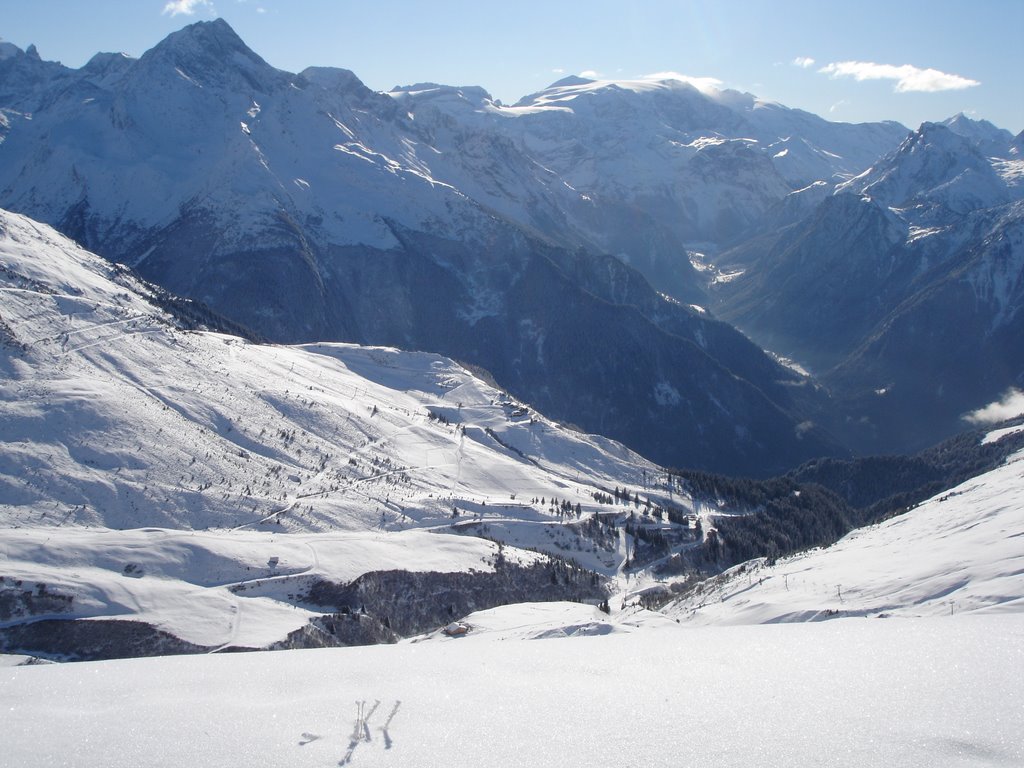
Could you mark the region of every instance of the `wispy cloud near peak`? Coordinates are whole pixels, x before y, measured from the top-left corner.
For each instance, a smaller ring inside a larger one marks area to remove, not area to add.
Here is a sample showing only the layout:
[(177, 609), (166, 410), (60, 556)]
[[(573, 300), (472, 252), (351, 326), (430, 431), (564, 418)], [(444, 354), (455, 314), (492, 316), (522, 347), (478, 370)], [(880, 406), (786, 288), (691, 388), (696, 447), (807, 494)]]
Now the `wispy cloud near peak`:
[(703, 92), (721, 89), (723, 82), (717, 78), (709, 77), (695, 77), (671, 71), (664, 71), (643, 75), (640, 79), (657, 81), (662, 80), (675, 80), (690, 84), (694, 87)]

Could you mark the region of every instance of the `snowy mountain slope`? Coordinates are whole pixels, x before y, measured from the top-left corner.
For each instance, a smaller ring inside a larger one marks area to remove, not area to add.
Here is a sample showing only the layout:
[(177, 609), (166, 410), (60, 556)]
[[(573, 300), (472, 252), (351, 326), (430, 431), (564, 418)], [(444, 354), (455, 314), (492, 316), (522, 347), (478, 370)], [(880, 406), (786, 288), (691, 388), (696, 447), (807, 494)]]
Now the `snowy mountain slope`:
[[(44, 227), (19, 216), (3, 214), (4, 345), (6, 519), (9, 524), (28, 523), (42, 498), (73, 506), (75, 523), (114, 526), (133, 524), (199, 527), (253, 523), (302, 499), (302, 514), (274, 513), (283, 526), (306, 529), (377, 526), (382, 510), (394, 524), (404, 500), (411, 499), (424, 518), (449, 519), (452, 503), (478, 504), (508, 500), (510, 493), (551, 497), (559, 489), (579, 500), (590, 495), (595, 483), (635, 482), (654, 466), (612, 441), (562, 429), (441, 356), (331, 343), (293, 347), (255, 345), (220, 334), (182, 332), (148, 301), (144, 284)], [(169, 506), (155, 503), (173, 491), (177, 502)], [(331, 500), (342, 487), (352, 499)]]
[[(538, 93), (523, 98), (515, 107), (531, 113), (548, 109), (585, 115), (589, 112), (640, 117), (640, 123), (657, 125), (662, 129), (687, 133), (691, 143), (702, 138), (750, 139), (772, 151), (771, 156), (780, 173), (794, 186), (803, 186), (817, 179), (830, 180), (871, 164), (880, 154), (903, 138), (907, 130), (895, 122), (856, 125), (830, 122), (815, 115), (761, 99), (751, 94), (707, 86), (699, 88), (690, 83), (674, 79), (654, 80), (590, 80), (583, 78), (567, 78)], [(797, 158), (784, 151), (796, 143), (803, 143), (817, 158), (816, 168), (796, 166)], [(700, 142), (690, 148), (699, 148)]]
[[(233, 765), (252, 748), (264, 759), (302, 765), (357, 758), (369, 764), (422, 764), (425, 754), (445, 753), (447, 763), (478, 764), (486, 742), (487, 759), (505, 760), (491, 743), (538, 764), (563, 764), (568, 756), (537, 745), (537, 733), (565, 733), (557, 714), (570, 707), (581, 715), (573, 759), (589, 748), (593, 759), (668, 761), (691, 755), (724, 766), (756, 759), (769, 765), (814, 762), (827, 740), (837, 765), (1012, 764), (1021, 757), (1012, 718), (1020, 671), (1021, 554), (1019, 540), (1023, 455), (877, 527), (855, 532), (834, 547), (783, 560), (771, 569), (755, 563), (707, 585), (700, 609), (677, 604), (665, 618), (629, 607), (608, 616), (591, 606), (570, 604), (516, 605), (467, 615), (468, 637), (452, 638), (436, 633), (399, 646), (110, 662), (1, 670), (0, 696), (15, 728), (0, 762), (62, 758), (74, 744), (79, 764), (111, 765), (111, 747), (130, 763), (175, 760), (182, 733), (192, 733), (205, 763)], [(100, 531), (51, 527), (7, 531), (1, 544), (9, 568), (34, 581), (43, 567), (59, 572), (64, 592), (102, 568), (86, 596), (105, 590), (107, 616), (131, 600), (133, 609), (205, 643), (252, 644), (295, 626), (317, 612), (314, 606), (286, 607), (271, 601), (311, 572), (333, 573), (338, 579), (400, 559), (404, 567), (489, 569), (497, 552), (491, 543), (423, 531), (260, 535), (250, 532)], [(603, 735), (621, 725), (622, 690), (644, 724), (678, 709), (719, 747), (653, 735), (605, 743)], [(652, 586), (643, 571), (626, 583), (626, 601)], [(405, 372), (379, 368), (364, 356), (363, 369), (385, 380)], [(75, 685), (76, 696), (56, 712), (54, 692)], [(800, 621), (786, 626), (700, 626), (711, 619), (720, 624)], [(754, 726), (737, 731), (733, 719), (747, 707)], [(349, 708), (354, 732), (336, 730), (337, 717)], [(881, 613), (894, 617), (877, 623), (849, 617)], [(216, 738), (202, 737), (214, 716), (221, 725)], [(535, 557), (504, 547), (509, 557)]]
[[(883, 205), (900, 208), (909, 222), (923, 226), (948, 222), (950, 216), (962, 215), (974, 210), (1005, 204), (1021, 197), (1024, 192), (1007, 183), (1006, 175), (1012, 176), (1012, 164), (1000, 162), (985, 152), (994, 150), (992, 139), (957, 132), (943, 124), (925, 123), (908, 137), (899, 147), (862, 174), (839, 186), (836, 192), (851, 191), (876, 198)], [(1010, 136), (1008, 131), (998, 156), (1005, 158), (1008, 154)], [(962, 131), (965, 118), (956, 123)]]
[(886, 522), (854, 531), (833, 546), (781, 559), (772, 565), (761, 559), (739, 566), (706, 583), (701, 589), (664, 609), (668, 615), (693, 624), (769, 623), (817, 620), (847, 616), (917, 617), (969, 613), (1018, 613), (1024, 610), (1024, 544), (1020, 534), (1024, 521), (1024, 453), (1017, 452), (1000, 467), (941, 494)]
[[(561, 214), (552, 174), (508, 140), (416, 121), (391, 97), (371, 92), (344, 70), (311, 69), (295, 76), (269, 67), (221, 21), (192, 25), (170, 36), (136, 61), (102, 58), (82, 70), (62, 70), (24, 97), (32, 116), (13, 117), (0, 151), (0, 201), (57, 227), (110, 260), (124, 262), (171, 292), (197, 299), (268, 338), (286, 342), (336, 340), (434, 351), (488, 368), (506, 388), (558, 418), (613, 436), (663, 463), (699, 464), (759, 474), (786, 467), (817, 454), (841, 450), (823, 432), (796, 435), (796, 425), (813, 419), (823, 395), (791, 386), (795, 378), (732, 329), (657, 295), (633, 269), (582, 248), (579, 236), (552, 237)], [(639, 351), (643, 374), (623, 376), (621, 360)], [(659, 397), (662, 380), (680, 395), (678, 399)], [(724, 382), (715, 397), (721, 409), (706, 395), (716, 380)]]
[[(303, 597), (315, 583), (330, 580), (349, 583), (370, 572), (393, 570), (416, 573), (494, 572), (497, 544), (477, 538), (412, 530), (400, 532), (367, 531), (338, 533), (272, 535), (247, 531), (180, 531), (150, 528), (119, 530), (63, 526), (56, 528), (4, 529), (0, 540), (5, 556), (2, 586), (9, 603), (1, 626), (10, 627), (48, 619), (109, 619), (144, 623), (201, 649), (262, 648), (278, 643), (325, 613)], [(526, 566), (543, 561), (542, 556), (509, 547), (501, 553), (506, 562)], [(14, 602), (20, 587), (28, 587), (31, 597)]]
[(1005, 129), (999, 128), (986, 120), (974, 120), (961, 113), (957, 114), (941, 123), (954, 132), (966, 138), (986, 156), (991, 157), (1006, 157), (1014, 136)]
[[(955, 433), (961, 426), (960, 415), (997, 399), (1008, 387), (1019, 386), (1024, 369), (1020, 354), (1019, 226), (1021, 213), (1020, 162), (1011, 155), (1009, 134), (960, 116), (944, 124), (925, 124), (865, 173), (839, 186), (834, 194), (809, 210), (799, 201), (780, 211), (775, 232), (761, 233), (721, 260), (744, 273), (717, 287), (716, 311), (766, 346), (805, 365), (829, 386), (849, 425), (862, 424), (866, 428), (837, 429), (857, 449), (867, 453), (915, 450)], [(986, 155), (1000, 141), (1000, 154)]]
[[(466, 612), (511, 598), (602, 594), (595, 574), (577, 589), (578, 568), (514, 549), (518, 545), (572, 559), (597, 574), (613, 577), (627, 555), (618, 537), (610, 543), (593, 517), (609, 525), (635, 508), (608, 504), (619, 486), (655, 505), (667, 503), (657, 467), (613, 441), (565, 429), (438, 355), (332, 343), (290, 347), (253, 344), (224, 334), (187, 332), (153, 302), (154, 290), (127, 271), (87, 252), (45, 226), (6, 212), (0, 218), (0, 289), (4, 298), (0, 326), (0, 522), (0, 550), (5, 554), (0, 604), (6, 641), (18, 647), (55, 650), (31, 631), (71, 644), (62, 631), (116, 634), (104, 620), (144, 622), (160, 635), (164, 652), (179, 650), (169, 636), (195, 649), (279, 642), (315, 617), (358, 601), (373, 612), (392, 599), (370, 574), (394, 571), (412, 574), (400, 592), (411, 600), (445, 587), (416, 572), (463, 573), (465, 578)], [(692, 538), (685, 526), (659, 524), (683, 545)], [(73, 630), (44, 623), (55, 618), (81, 618)], [(125, 644), (93, 653), (125, 654)], [(504, 548), (476, 536), (506, 541)]]
[[(656, 468), (609, 441), (565, 431), (439, 356), (348, 345), (261, 346), (219, 334), (184, 332), (153, 303), (148, 285), (26, 218), (4, 213), (0, 263), (3, 507), (0, 634), (81, 643), (66, 655), (96, 647), (173, 652), (393, 639), (375, 603), (330, 615), (314, 588), (363, 579), (355, 597), (373, 597), (374, 575), (397, 567), (416, 586), (412, 602), (447, 584), (487, 583), (495, 592), (503, 572), (553, 583), (568, 572), (543, 556), (466, 535), (477, 532), (572, 556), (623, 583), (627, 599), (654, 579), (621, 569), (631, 544), (620, 528), (618, 549), (601, 550), (571, 518), (527, 497), (540, 493), (581, 504), (581, 520), (626, 516), (629, 506), (607, 506), (588, 494), (611, 485), (660, 501), (667, 493), (651, 477)], [(1021, 758), (1015, 718), (1021, 632), (1018, 616), (1021, 590), (1016, 512), (1021, 481), (1019, 460), (862, 535), (859, 557), (818, 564), (823, 580), (871, 572), (871, 580), (839, 582), (856, 605), (924, 618), (869, 622), (855, 619), (772, 627), (681, 627), (665, 617), (614, 605), (610, 617), (592, 606), (523, 604), (465, 614), (469, 637), (428, 636), (397, 646), (108, 662), (0, 669), (0, 701), (11, 729), (0, 764), (74, 761), (83, 765), (175, 763), (201, 755), (205, 765), (235, 765), (244, 758), (300, 765), (334, 761), (420, 765), (442, 754), (447, 764), (522, 760), (539, 765), (578, 760), (743, 762), (814, 763), (827, 740), (834, 764), (1012, 764)], [(795, 582), (777, 593), (793, 614), (829, 610), (826, 590), (797, 600)], [(645, 735), (612, 741), (625, 696)], [(651, 726), (676, 711), (706, 738), (680, 741), (675, 724), (665, 733)], [(565, 742), (565, 711), (579, 714), (571, 756), (550, 747)], [(873, 557), (889, 550), (899, 555), (895, 572)], [(965, 616), (941, 617), (952, 594)], [(154, 637), (133, 640), (127, 627), (149, 627)], [(690, 513), (699, 508), (677, 492), (674, 502)], [(978, 516), (957, 524), (947, 510)]]
[[(691, 243), (727, 243), (760, 222), (768, 210), (792, 190), (815, 181), (854, 175), (898, 143), (907, 131), (894, 123), (858, 126), (829, 123), (812, 115), (731, 91), (699, 90), (681, 81), (595, 81), (571, 76), (509, 108), (495, 103), (481, 88), (455, 88), (426, 84), (397, 88), (389, 94), (422, 125), (437, 126), (439, 135), (449, 130), (524, 152), (543, 172), (549, 195), (558, 202), (562, 215), (533, 218), (530, 223), (555, 238), (568, 227), (584, 240), (638, 268), (657, 288), (682, 300), (699, 301), (701, 280), (683, 253)], [(441, 144), (450, 156), (460, 157), (461, 144)], [(465, 166), (461, 178), (480, 172)]]
[(490, 642), (460, 638), (443, 642), (261, 654), (214, 655), (0, 669), (0, 704), (5, 710), (6, 739), (0, 766), (73, 763), (82, 766), (182, 765), (197, 761), (213, 767), (255, 763), (269, 765), (478, 766), (483, 764), (553, 766), (572, 764), (737, 766), (755, 764), (771, 768), (825, 763), (838, 766), (1009, 766), (1021, 763), (1019, 688), (1024, 627), (1018, 614), (879, 621), (849, 619), (816, 624), (746, 627), (666, 628), (600, 637)]

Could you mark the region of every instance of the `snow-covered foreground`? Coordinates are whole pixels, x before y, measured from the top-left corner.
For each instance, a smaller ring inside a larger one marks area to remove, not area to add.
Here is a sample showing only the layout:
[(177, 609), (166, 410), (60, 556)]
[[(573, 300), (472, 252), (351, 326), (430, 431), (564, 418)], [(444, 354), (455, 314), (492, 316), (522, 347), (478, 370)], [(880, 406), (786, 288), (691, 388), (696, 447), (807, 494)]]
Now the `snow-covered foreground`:
[[(1019, 681), (1024, 678), (1024, 618), (1018, 614), (906, 620), (850, 619), (814, 624), (710, 628), (668, 626), (600, 637), (551, 640), (465, 638), (360, 648), (164, 658), (0, 669), (0, 710), (4, 711), (1, 766), (296, 766), (453, 766), (678, 765), (731, 766), (1014, 766), (1024, 762), (1024, 709)], [(511, 607), (507, 625), (521, 619)]]

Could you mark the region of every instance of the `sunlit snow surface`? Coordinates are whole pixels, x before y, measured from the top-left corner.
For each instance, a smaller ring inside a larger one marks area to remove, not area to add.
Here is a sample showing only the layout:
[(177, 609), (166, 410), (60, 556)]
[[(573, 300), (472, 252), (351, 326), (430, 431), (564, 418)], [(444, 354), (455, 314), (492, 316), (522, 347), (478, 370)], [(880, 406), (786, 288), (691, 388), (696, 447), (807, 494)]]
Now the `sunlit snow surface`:
[[(272, 534), (243, 531), (194, 532), (153, 529), (122, 531), (74, 528), (33, 529), (0, 530), (0, 553), (4, 554), (2, 576), (30, 585), (43, 581), (53, 593), (74, 596), (74, 607), (59, 618), (112, 618), (144, 621), (194, 644), (210, 647), (237, 646), (260, 648), (278, 641), (324, 611), (311, 612), (295, 605), (295, 597), (317, 579), (349, 582), (370, 571), (389, 570), (448, 573), (492, 570), (498, 545), (478, 538), (418, 531), (315, 534)], [(509, 548), (501, 556), (508, 562), (530, 564), (540, 558), (535, 553)]]
[[(623, 485), (635, 492), (655, 466), (613, 441), (564, 429), (442, 356), (344, 344), (260, 345), (222, 334), (181, 332), (153, 304), (150, 289), (46, 226), (0, 211), (0, 556), (8, 590), (41, 583), (71, 601), (59, 617), (140, 619), (197, 644), (264, 646), (306, 624), (311, 614), (294, 604), (314, 579), (347, 582), (374, 570), (457, 572), (492, 570), (497, 544), (464, 534), (507, 534), (510, 544), (571, 555), (585, 566), (612, 574), (626, 554), (593, 548), (565, 525), (556, 497), (591, 515), (599, 506), (592, 494)], [(503, 559), (530, 564), (537, 555), (508, 547)], [(5, 617), (11, 625), (30, 617), (21, 614)]]
[(1024, 452), (1017, 452), (1004, 465), (942, 493), (906, 513), (874, 526), (855, 530), (829, 548), (813, 550), (766, 565), (763, 560), (740, 566), (705, 584), (702, 589), (667, 609), (669, 614), (685, 622), (703, 624), (787, 622), (825, 619), (837, 616), (938, 616), (968, 612), (987, 613), (1024, 613)]
[(851, 619), (815, 624), (690, 629), (676, 626), (593, 638), (491, 641), (463, 638), (394, 646), (168, 658), (0, 669), (0, 709), (3, 713), (1, 766), (296, 766), (763, 766), (1017, 766), (1024, 762), (1024, 710), (1020, 682), (1024, 675), (1024, 616), (1010, 615), (909, 620)]
[(297, 347), (258, 345), (220, 334), (178, 332), (146, 299), (144, 288), (49, 229), (17, 215), (1, 214), (0, 225), (0, 291), (3, 327), (26, 352), (0, 356), (0, 443), (0, 525), (38, 527), (75, 524), (117, 528), (147, 526), (192, 529), (245, 527), (269, 532), (396, 529), (450, 523), (453, 508), (551, 521), (557, 518), (531, 499), (555, 498), (592, 505), (594, 489), (637, 483), (654, 466), (612, 441), (563, 429), (441, 356), (343, 344), (314, 344)]

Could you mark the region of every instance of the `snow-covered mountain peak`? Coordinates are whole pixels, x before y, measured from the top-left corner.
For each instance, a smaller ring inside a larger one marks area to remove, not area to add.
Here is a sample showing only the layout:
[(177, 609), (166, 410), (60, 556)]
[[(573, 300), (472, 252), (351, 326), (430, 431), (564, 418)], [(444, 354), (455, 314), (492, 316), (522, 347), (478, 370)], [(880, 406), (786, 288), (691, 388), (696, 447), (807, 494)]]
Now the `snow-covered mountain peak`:
[(417, 105), (429, 104), (440, 107), (447, 111), (455, 110), (461, 112), (467, 111), (496, 110), (495, 100), (487, 90), (480, 86), (452, 86), (426, 82), (392, 88), (388, 95), (397, 100), (415, 100)]
[(240, 52), (247, 56), (255, 58), (262, 62), (263, 60), (251, 50), (224, 19), (219, 18), (209, 21), (201, 21), (190, 24), (170, 34), (154, 47), (153, 51), (175, 51), (183, 54), (207, 51), (230, 52), (228, 53)]
[(30, 44), (24, 51), (14, 43), (0, 39), (0, 61), (23, 56), (40, 62), (41, 58), (35, 44)]
[(42, 61), (35, 47), (31, 44), (25, 52), (12, 43), (0, 41), (0, 105), (7, 109), (14, 109), (32, 112), (37, 106), (38, 88), (47, 81), (61, 79), (72, 71), (57, 62)]
[(592, 78), (588, 78), (577, 75), (569, 75), (555, 82), (548, 86), (549, 89), (585, 85), (596, 82), (596, 80)]
[(942, 124), (958, 135), (967, 139), (979, 149), (985, 155), (992, 156), (1005, 157), (1014, 136), (1008, 131), (998, 127), (984, 119), (976, 120), (966, 116), (962, 112), (942, 122)]
[(14, 44), (7, 41), (0, 40), (0, 61), (1, 61), (15, 57), (24, 53), (19, 47)]
[(737, 117), (761, 110), (777, 110), (783, 113), (800, 114), (776, 102), (762, 99), (752, 94), (718, 87), (717, 81), (707, 78), (689, 78), (667, 74), (662, 77), (651, 77), (627, 79), (590, 79), (572, 76), (562, 79), (540, 91), (524, 97), (515, 106), (521, 108), (534, 107), (559, 107), (572, 108), (576, 105), (621, 101), (630, 103), (638, 113), (653, 112), (662, 116), (672, 127), (707, 130), (730, 130), (737, 127)]
[(926, 121), (915, 131), (908, 136), (900, 150), (908, 152), (918, 151), (923, 147), (952, 152), (963, 151), (965, 143), (969, 145), (970, 143), (962, 133), (943, 123)]
[(94, 84), (103, 87), (110, 87), (115, 80), (128, 72), (137, 60), (125, 53), (96, 53), (83, 67), (78, 73)]
[(612, 99), (619, 99), (623, 94), (645, 95), (660, 92), (673, 92), (688, 95), (702, 94), (703, 92), (689, 82), (677, 79), (590, 79), (579, 77), (569, 77), (558, 81), (547, 88), (524, 97), (515, 105), (516, 107), (559, 106), (566, 106), (576, 102), (581, 97)]
[(281, 74), (247, 46), (223, 18), (207, 22), (197, 22), (171, 34), (139, 58), (140, 68), (145, 71), (170, 67), (181, 77), (200, 87), (213, 86), (260, 88), (265, 86), (267, 79)]
[(1013, 196), (1006, 181), (972, 139), (954, 131), (945, 124), (926, 122), (906, 138), (899, 147), (866, 172), (837, 187), (837, 194), (852, 191), (878, 199), (885, 205), (901, 208), (915, 208), (921, 214), (930, 216), (933, 209), (963, 213), (1008, 202)]
[(88, 62), (82, 67), (83, 71), (106, 71), (113, 67), (118, 68), (125, 68), (131, 65), (136, 59), (127, 53), (99, 52), (92, 56)]

